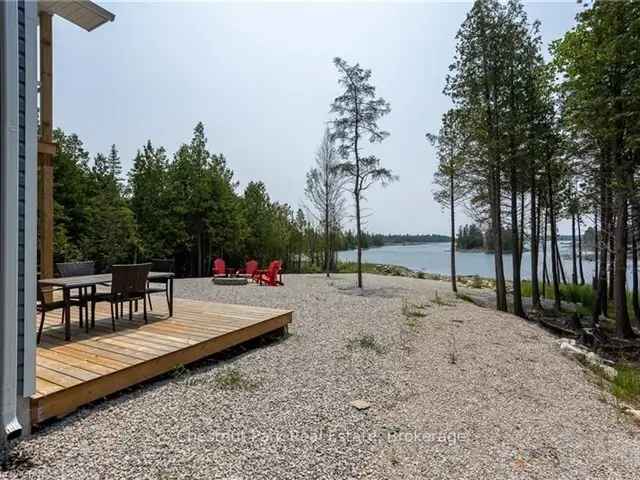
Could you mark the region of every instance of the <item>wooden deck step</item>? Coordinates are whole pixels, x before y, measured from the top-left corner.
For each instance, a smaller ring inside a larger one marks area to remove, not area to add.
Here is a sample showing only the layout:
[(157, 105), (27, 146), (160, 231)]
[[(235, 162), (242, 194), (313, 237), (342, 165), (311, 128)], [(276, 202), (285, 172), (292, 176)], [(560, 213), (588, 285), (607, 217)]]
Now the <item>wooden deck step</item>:
[(64, 341), (64, 331), (59, 311), (47, 313), (41, 344), (37, 348), (36, 371), (36, 392), (31, 398), (32, 424), (36, 425), (50, 418), (63, 416), (86, 404), (170, 371), (177, 366), (191, 363), (257, 337), (286, 327), (292, 320), (292, 311), (249, 306), (221, 304), (175, 298), (174, 316), (170, 318), (162, 295), (153, 298), (154, 311), (148, 313), (148, 324), (144, 323), (142, 312), (134, 313), (130, 321), (126, 305), (124, 318), (116, 319), (116, 331), (113, 333), (108, 303), (98, 304), (96, 308), (96, 326), (87, 333), (78, 326), (78, 308), (72, 308), (72, 341)]

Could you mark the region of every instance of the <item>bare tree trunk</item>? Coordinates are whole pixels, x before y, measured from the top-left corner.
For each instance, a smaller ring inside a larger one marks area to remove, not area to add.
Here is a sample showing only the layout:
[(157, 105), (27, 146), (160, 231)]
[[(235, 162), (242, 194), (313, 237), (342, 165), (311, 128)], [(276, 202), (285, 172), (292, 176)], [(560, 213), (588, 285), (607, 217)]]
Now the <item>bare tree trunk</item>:
[(551, 172), (547, 170), (548, 182), (548, 199), (550, 221), (551, 239), (552, 271), (554, 299), (554, 304), (556, 311), (561, 311), (561, 297), (559, 285), (558, 259), (557, 240), (557, 230), (554, 204), (553, 187)]
[(513, 276), (513, 314), (524, 318), (525, 315), (522, 303), (521, 286), (521, 262), (520, 249), (521, 251), (518, 223), (518, 207), (517, 176), (514, 162), (511, 162), (510, 182), (511, 196), (511, 228), (513, 244), (512, 262)]
[(638, 251), (637, 226), (634, 222), (632, 236), (632, 303), (636, 324), (640, 319), (640, 309), (638, 277)]
[(354, 138), (354, 142), (355, 172), (355, 180), (354, 189), (356, 212), (357, 242), (357, 288), (363, 288), (362, 269), (362, 242), (361, 219), (360, 203), (361, 197), (361, 187), (359, 149), (358, 145), (359, 139), (358, 112), (358, 104), (357, 101), (355, 105), (356, 111), (356, 116)]
[[(331, 250), (330, 239), (329, 210), (328, 185), (328, 181), (325, 181), (325, 223), (324, 227), (325, 239), (325, 273), (327, 278), (331, 277), (330, 276), (330, 256)], [(327, 177), (325, 173), (325, 178)]]
[(576, 231), (576, 219), (575, 214), (576, 213), (572, 212), (572, 283), (577, 286), (578, 282), (577, 259), (577, 254)]
[(564, 267), (562, 261), (557, 238), (557, 229), (556, 232), (556, 242), (555, 240), (554, 245), (556, 252), (556, 259), (558, 263), (558, 267), (560, 272), (563, 284), (566, 285), (568, 284), (565, 273)]
[(608, 236), (608, 227), (609, 207), (606, 177), (607, 179), (606, 159), (602, 157), (600, 171), (600, 210), (599, 214), (600, 218), (600, 234), (597, 238), (597, 243), (600, 252), (595, 300), (593, 306), (592, 318), (594, 326), (598, 329), (599, 323), (599, 319), (601, 314), (607, 315), (608, 308), (607, 293), (607, 271), (608, 247), (609, 243)]
[(580, 285), (584, 285), (585, 283), (583, 267), (582, 243), (581, 224), (581, 220), (579, 212), (577, 215), (578, 240), (578, 259), (579, 263), (580, 281)]
[(531, 273), (532, 295), (532, 305), (534, 309), (541, 310), (541, 304), (538, 275), (539, 247), (539, 213), (537, 210), (537, 196), (535, 174), (534, 172), (531, 179), (530, 221), (531, 239), (530, 237), (531, 255)]
[(451, 231), (451, 278), (452, 290), (457, 293), (457, 283), (456, 272), (455, 253), (456, 246), (455, 239), (455, 207), (454, 182), (455, 180), (453, 174), (450, 177), (450, 209)]
[(617, 223), (616, 215), (612, 215), (610, 219), (609, 228), (610, 233), (609, 236), (609, 273), (608, 296), (609, 301), (614, 299), (615, 272), (616, 272), (615, 264), (616, 250), (616, 243), (615, 227)]
[(640, 227), (639, 223), (640, 219), (640, 206), (634, 192), (631, 200), (632, 222), (632, 229), (631, 233), (632, 237), (632, 277), (633, 281), (632, 294), (632, 303), (636, 326), (640, 321), (640, 308), (639, 289), (638, 266), (638, 241), (640, 237)]
[(524, 251), (525, 229), (525, 195), (524, 190), (520, 194), (520, 241), (519, 245), (520, 245), (519, 251), (520, 261), (520, 265), (522, 265), (522, 258)]
[(547, 233), (548, 215), (548, 211), (545, 207), (544, 220), (544, 232), (543, 255), (543, 271), (542, 275), (543, 277), (542, 290), (542, 294), (543, 298), (546, 298), (546, 285), (548, 281), (547, 256), (547, 246), (548, 242)]
[(616, 195), (616, 207), (615, 254), (615, 278), (614, 299), (616, 310), (616, 331), (617, 335), (623, 338), (632, 338), (636, 336), (631, 327), (628, 311), (626, 293), (627, 242), (627, 224), (628, 210), (626, 198), (626, 193), (621, 186)]
[(494, 256), (496, 280), (496, 308), (500, 311), (508, 311), (503, 260), (501, 209), (501, 197), (500, 174), (496, 171), (496, 167), (492, 165), (491, 172), (491, 178), (490, 185), (492, 204), (491, 206), (492, 226), (494, 241)]
[(598, 222), (599, 220), (597, 206), (594, 213), (594, 254), (595, 272), (592, 282), (594, 289), (597, 289), (597, 280), (599, 277), (599, 243)]
[(359, 194), (355, 197), (356, 207), (356, 218), (357, 240), (357, 287), (361, 289), (363, 285), (362, 274), (362, 237), (361, 226), (360, 203), (360, 198)]

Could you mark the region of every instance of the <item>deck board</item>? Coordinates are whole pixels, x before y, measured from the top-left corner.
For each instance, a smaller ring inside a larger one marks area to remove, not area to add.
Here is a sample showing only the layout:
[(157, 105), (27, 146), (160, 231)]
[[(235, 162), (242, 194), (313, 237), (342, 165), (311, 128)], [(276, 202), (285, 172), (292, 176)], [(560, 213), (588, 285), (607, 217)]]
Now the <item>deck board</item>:
[(165, 373), (179, 365), (186, 365), (241, 343), (287, 326), (292, 321), (292, 312), (251, 306), (221, 304), (175, 298), (174, 316), (169, 319), (166, 304), (162, 295), (155, 295), (153, 299), (154, 310), (148, 313), (148, 323), (144, 324), (142, 312), (134, 313), (131, 321), (128, 317), (128, 308), (125, 304), (124, 318), (116, 319), (116, 333), (112, 329), (108, 303), (99, 303), (96, 308), (96, 326), (87, 333), (78, 326), (78, 308), (72, 308), (72, 341), (65, 341), (60, 311), (48, 312), (41, 342), (37, 349), (36, 372), (36, 392), (31, 398), (32, 424), (36, 425), (50, 418), (63, 416), (88, 403)]

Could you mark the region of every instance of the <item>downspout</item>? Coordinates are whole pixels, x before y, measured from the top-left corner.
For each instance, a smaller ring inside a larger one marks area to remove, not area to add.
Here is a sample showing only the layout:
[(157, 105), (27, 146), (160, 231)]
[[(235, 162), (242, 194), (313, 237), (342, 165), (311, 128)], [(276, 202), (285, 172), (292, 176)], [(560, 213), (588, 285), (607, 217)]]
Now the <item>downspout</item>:
[(0, 411), (2, 422), (2, 429), (0, 435), (5, 440), (21, 435), (22, 427), (17, 418), (17, 343), (18, 311), (17, 307), (18, 261), (18, 116), (18, 54), (17, 5), (15, 1), (0, 2), (0, 145), (0, 362)]

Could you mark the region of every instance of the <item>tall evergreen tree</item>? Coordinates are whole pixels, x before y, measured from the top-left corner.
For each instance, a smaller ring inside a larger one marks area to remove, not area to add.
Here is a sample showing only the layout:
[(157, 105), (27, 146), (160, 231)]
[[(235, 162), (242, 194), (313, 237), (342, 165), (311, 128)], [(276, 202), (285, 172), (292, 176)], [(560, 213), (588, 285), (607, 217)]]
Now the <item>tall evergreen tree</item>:
[(173, 247), (177, 234), (174, 229), (169, 201), (167, 197), (168, 181), (168, 160), (164, 147), (155, 148), (149, 140), (137, 153), (128, 180), (130, 203), (135, 219), (140, 239), (140, 253), (143, 258), (163, 258), (173, 255)]
[(350, 65), (341, 58), (335, 57), (334, 62), (339, 74), (338, 84), (345, 90), (332, 102), (331, 110), (336, 116), (332, 123), (332, 137), (338, 144), (338, 151), (344, 161), (337, 167), (351, 184), (355, 207), (357, 245), (357, 286), (362, 289), (362, 216), (361, 207), (364, 192), (377, 182), (384, 186), (397, 179), (390, 170), (382, 167), (380, 159), (373, 155), (363, 156), (361, 152), (364, 142), (376, 143), (381, 142), (390, 134), (378, 127), (378, 122), (382, 117), (390, 112), (390, 104), (381, 97), (376, 97), (375, 88), (370, 82), (372, 70), (364, 69), (358, 64)]
[(470, 146), (470, 140), (464, 128), (461, 124), (462, 118), (458, 111), (451, 109), (443, 115), (442, 122), (438, 135), (427, 134), (427, 138), (436, 148), (436, 154), (438, 158), (438, 166), (434, 176), (434, 183), (437, 189), (434, 193), (434, 199), (444, 208), (448, 208), (450, 213), (451, 249), (451, 282), (453, 291), (457, 293), (457, 287), (455, 253), (456, 248), (455, 227), (455, 208), (457, 203), (464, 198), (466, 191), (464, 168)]

